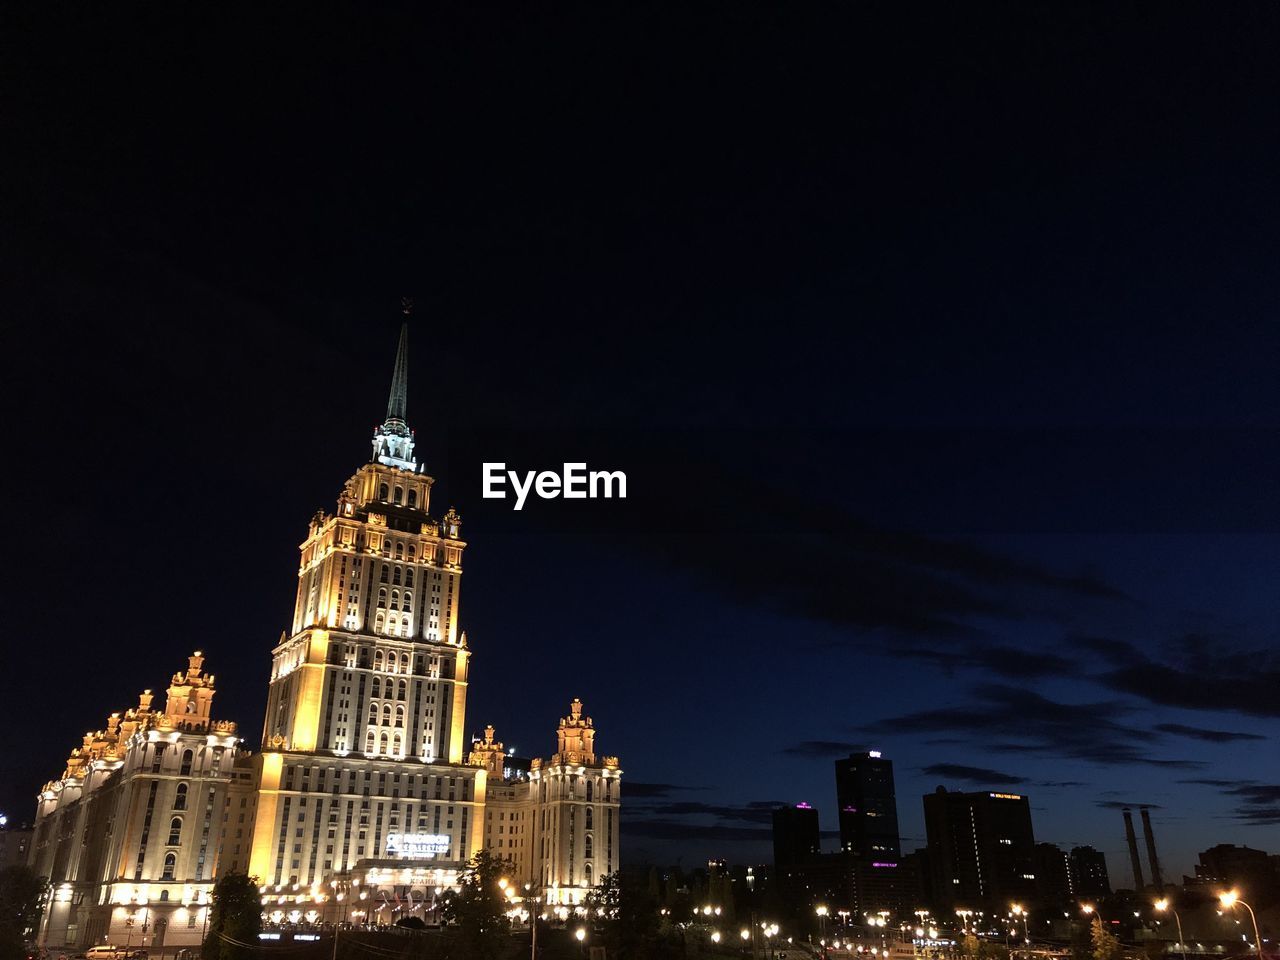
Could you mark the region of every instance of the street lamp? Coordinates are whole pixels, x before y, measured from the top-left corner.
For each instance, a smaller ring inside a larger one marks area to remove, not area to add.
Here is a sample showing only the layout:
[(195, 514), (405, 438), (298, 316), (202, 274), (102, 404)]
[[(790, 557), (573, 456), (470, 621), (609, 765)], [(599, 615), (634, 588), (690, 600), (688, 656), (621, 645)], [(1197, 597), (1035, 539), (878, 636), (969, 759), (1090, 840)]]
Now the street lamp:
[(820, 937), (825, 938), (825, 927), (826, 921), (829, 911), (827, 905), (819, 905), (815, 908), (815, 912), (819, 919), (820, 927)]
[(1219, 894), (1219, 899), (1224, 908), (1231, 909), (1237, 904), (1244, 906), (1250, 914), (1255, 935), (1255, 948), (1260, 960), (1263, 956), (1261, 939), (1253, 908), (1239, 897), (1237, 891), (1232, 890)]
[(1021, 917), (1024, 928), (1024, 942), (1028, 947), (1030, 944), (1028, 921), (1029, 911), (1016, 902), (1011, 905), (1011, 912), (1016, 916)]
[(1168, 911), (1174, 914), (1176, 923), (1178, 935), (1178, 948), (1180, 956), (1185, 956), (1182, 931), (1179, 914), (1172, 906), (1168, 898), (1162, 898), (1155, 901), (1154, 906), (1157, 911), (1162, 912)]

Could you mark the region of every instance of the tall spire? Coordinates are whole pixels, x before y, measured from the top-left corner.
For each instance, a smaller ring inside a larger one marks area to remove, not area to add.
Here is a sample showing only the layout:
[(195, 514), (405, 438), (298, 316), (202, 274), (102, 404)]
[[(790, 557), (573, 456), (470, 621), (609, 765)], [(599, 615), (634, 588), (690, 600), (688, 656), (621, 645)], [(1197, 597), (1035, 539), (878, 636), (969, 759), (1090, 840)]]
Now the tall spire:
[(402, 311), (404, 316), (394, 368), (386, 416), (387, 420), (397, 420), (404, 421), (406, 417), (408, 369), (408, 319), (412, 311), (413, 301), (405, 296), (402, 300)]
[(406, 423), (408, 369), (408, 318), (412, 309), (412, 299), (402, 298), (402, 311), (404, 315), (395, 362), (385, 421), (374, 432), (372, 457), (374, 461), (402, 469), (416, 471), (419, 467), (413, 455), (414, 443), (413, 433)]

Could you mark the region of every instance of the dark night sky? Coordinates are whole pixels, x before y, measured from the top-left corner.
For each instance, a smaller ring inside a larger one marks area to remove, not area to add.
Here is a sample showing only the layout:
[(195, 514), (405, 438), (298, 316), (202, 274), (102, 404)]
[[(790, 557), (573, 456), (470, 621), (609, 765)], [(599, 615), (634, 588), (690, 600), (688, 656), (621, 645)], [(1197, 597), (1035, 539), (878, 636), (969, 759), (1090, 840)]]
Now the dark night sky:
[[(203, 648), (220, 679), (217, 712), (240, 720), (255, 748), (272, 645), (290, 617), (298, 541), (361, 461), (384, 406), (402, 294), (416, 297), (409, 410), (442, 507), (457, 504), (469, 542), (462, 617), (476, 652), (468, 719), (532, 753), (548, 754), (556, 717), (579, 694), (633, 783), (623, 835), (631, 859), (766, 858), (768, 803), (810, 799), (834, 827), (831, 758), (850, 746), (877, 746), (895, 759), (906, 849), (923, 837), (918, 796), (939, 784), (1030, 793), (1038, 839), (1099, 845), (1126, 883), (1118, 803), (1151, 803), (1169, 872), (1189, 870), (1196, 850), (1222, 840), (1280, 851), (1274, 740), (1280, 731), (1280, 656), (1275, 651), (1280, 538), (1280, 195), (1280, 9), (1270, 4), (1122, 6), (854, 3), (783, 11), (732, 3), (671, 11), (441, 8), (426, 16), (390, 3), (347, 15), (280, 6), (247, 14), (92, 7), (4, 11), (3, 268), (6, 558), (0, 804), (20, 816), (79, 735)], [(629, 471), (633, 496), (626, 504), (532, 504), (520, 515), (480, 498), (479, 456), (537, 469), (569, 458)]]

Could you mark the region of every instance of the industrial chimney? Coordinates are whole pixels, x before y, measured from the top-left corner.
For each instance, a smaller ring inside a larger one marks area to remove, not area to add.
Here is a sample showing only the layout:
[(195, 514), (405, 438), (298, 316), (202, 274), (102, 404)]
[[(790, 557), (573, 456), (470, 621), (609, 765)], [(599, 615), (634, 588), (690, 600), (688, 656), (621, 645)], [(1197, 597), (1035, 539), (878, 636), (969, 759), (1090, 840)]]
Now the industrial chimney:
[(1130, 809), (1124, 807), (1123, 815), (1136, 893), (1142, 893), (1145, 888), (1145, 883)]
[(1151, 876), (1154, 889), (1159, 894), (1163, 894), (1164, 885), (1150, 818), (1148, 809), (1144, 806), (1141, 810), (1141, 814)]

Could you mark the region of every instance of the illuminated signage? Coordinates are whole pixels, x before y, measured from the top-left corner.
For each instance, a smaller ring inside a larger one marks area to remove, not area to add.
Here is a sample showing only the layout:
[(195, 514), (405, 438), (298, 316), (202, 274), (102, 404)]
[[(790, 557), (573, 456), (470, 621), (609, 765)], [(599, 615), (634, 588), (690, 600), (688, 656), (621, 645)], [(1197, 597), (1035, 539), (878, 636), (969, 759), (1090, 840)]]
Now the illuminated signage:
[(1021, 795), (1001, 793), (990, 793), (989, 797), (1000, 799), (1019, 800), (1023, 799)]
[(402, 833), (389, 833), (386, 842), (386, 856), (404, 859), (426, 859), (449, 854), (451, 839), (448, 835), (417, 833), (410, 834)]

